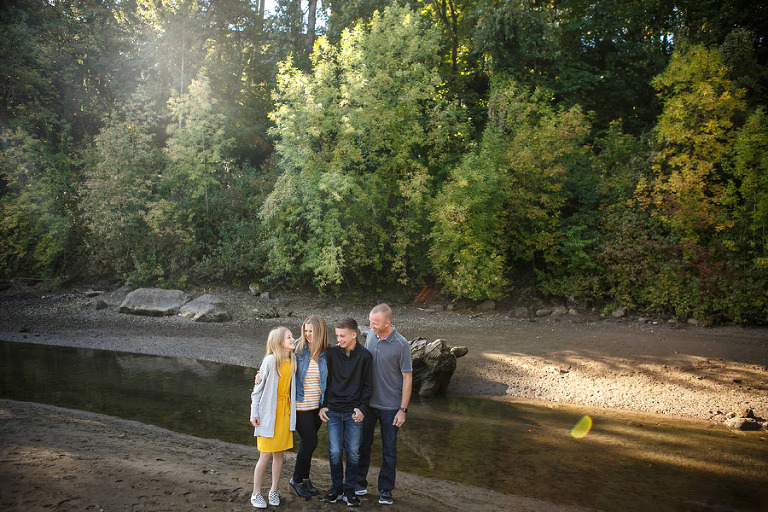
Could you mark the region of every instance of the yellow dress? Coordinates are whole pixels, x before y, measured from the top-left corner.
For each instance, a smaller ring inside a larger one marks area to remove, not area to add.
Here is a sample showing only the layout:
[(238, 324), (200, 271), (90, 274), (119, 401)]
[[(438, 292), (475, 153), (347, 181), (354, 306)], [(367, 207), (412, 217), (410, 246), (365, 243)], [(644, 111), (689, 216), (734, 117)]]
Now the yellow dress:
[(281, 375), (278, 382), (276, 419), (275, 422), (274, 437), (265, 437), (257, 436), (257, 449), (261, 452), (273, 453), (287, 450), (293, 448), (293, 436), (290, 430), (290, 413), (291, 407), (290, 400), (291, 378), (291, 361), (281, 363), (280, 373)]

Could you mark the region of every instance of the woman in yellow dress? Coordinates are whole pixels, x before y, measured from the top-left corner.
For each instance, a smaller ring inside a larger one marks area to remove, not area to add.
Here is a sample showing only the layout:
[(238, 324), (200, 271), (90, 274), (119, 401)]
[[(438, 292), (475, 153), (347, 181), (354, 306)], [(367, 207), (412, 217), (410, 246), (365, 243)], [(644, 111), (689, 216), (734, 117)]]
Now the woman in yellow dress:
[(295, 342), (289, 329), (281, 326), (274, 329), (269, 333), (266, 346), (266, 354), (259, 370), (260, 382), (254, 386), (251, 396), (251, 405), (250, 422), (255, 427), (254, 434), (257, 438), (257, 446), (260, 456), (254, 470), (254, 485), (250, 503), (257, 508), (267, 508), (267, 502), (261, 493), (261, 487), (269, 460), (272, 459), (272, 483), (268, 496), (268, 503), (273, 506), (281, 504), (278, 489), (285, 451), (293, 447), (293, 434), (296, 423), (295, 396), (295, 380), (292, 378), (296, 370), (296, 359), (294, 354)]

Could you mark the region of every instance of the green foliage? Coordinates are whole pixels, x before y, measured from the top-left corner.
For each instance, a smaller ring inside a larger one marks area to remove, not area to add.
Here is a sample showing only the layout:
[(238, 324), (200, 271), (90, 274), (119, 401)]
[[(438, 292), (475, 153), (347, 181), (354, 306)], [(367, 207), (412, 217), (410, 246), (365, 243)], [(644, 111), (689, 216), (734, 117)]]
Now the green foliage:
[[(641, 261), (636, 269), (632, 258), (652, 260), (648, 237), (654, 237), (654, 229), (640, 212), (634, 199), (637, 188), (650, 172), (648, 164), (650, 149), (644, 141), (623, 132), (622, 121), (618, 120), (610, 125), (604, 136), (595, 140), (589, 164), (581, 161), (569, 171), (567, 184), (568, 201), (563, 212), (560, 241), (548, 267), (538, 272), (539, 288), (544, 294), (562, 297), (573, 295), (588, 300), (604, 300), (627, 307), (635, 307), (642, 303), (636, 283), (643, 270)], [(637, 231), (638, 241), (627, 234), (627, 230)]]
[[(208, 26), (205, 30), (203, 67), (210, 86), (211, 96), (217, 100), (217, 111), (226, 117), (224, 138), (231, 140), (228, 156), (246, 165), (257, 166), (266, 161), (273, 148), (266, 131), (271, 126), (267, 116), (272, 109), (271, 91), (274, 87), (277, 65), (294, 47), (286, 47), (282, 39), (290, 36), (273, 28), (268, 22), (265, 29), (264, 19), (249, 0), (228, 0), (217, 4), (207, 17)], [(192, 77), (200, 72), (196, 69)]]
[(768, 82), (765, 16), (737, 1), (693, 2), (564, 0), (557, 2), (482, 0), (333, 0), (323, 3), (328, 39), (320, 38), (310, 58), (315, 31), (299, 0), (278, 0), (274, 14), (266, 17), (261, 3), (245, 0), (16, 2), (0, 7), (0, 133), (0, 258), (3, 276), (68, 277), (71, 269), (107, 271), (138, 284), (182, 284), (191, 280), (241, 283), (260, 278), (340, 293), (342, 286), (401, 287), (439, 280), (444, 293), (476, 300), (501, 297), (535, 278), (539, 291), (700, 319), (765, 322), (768, 317), (768, 203), (766, 101)]
[(445, 293), (474, 300), (500, 297), (509, 284), (505, 274), (507, 259), (505, 206), (507, 202), (508, 179), (506, 166), (504, 137), (495, 130), (488, 130), (484, 136), (481, 146), (472, 153), (452, 172), (448, 182), (434, 202), (432, 244), (429, 254)]
[(731, 217), (734, 225), (733, 229), (732, 248), (741, 251), (757, 272), (761, 272), (764, 277), (768, 267), (768, 116), (762, 107), (751, 114), (737, 135), (728, 168), (732, 176), (729, 181), (723, 201), (726, 206), (732, 209)]
[(67, 144), (82, 145), (97, 128), (99, 121), (112, 102), (111, 76), (116, 65), (117, 35), (109, 8), (96, 0), (84, 0), (76, 2), (35, 2), (31, 0), (19, 0), (0, 10), (0, 45), (5, 53), (0, 65), (0, 125), (4, 128), (20, 127), (69, 159)]
[(475, 299), (500, 296), (507, 285), (515, 264), (532, 264), (536, 255), (551, 259), (557, 246), (560, 209), (566, 200), (562, 189), (567, 171), (577, 160), (590, 125), (577, 109), (561, 111), (553, 108), (546, 94), (541, 91), (529, 93), (512, 82), (497, 80), (490, 104), (490, 122), (483, 135), (483, 143), (453, 171), (445, 187), (435, 203), (432, 257), (439, 280), (446, 289), (457, 296)]
[[(747, 212), (761, 201), (750, 189), (750, 183), (759, 183), (764, 172), (753, 150), (744, 151), (744, 144), (737, 144), (737, 134), (743, 140), (760, 136), (760, 113), (752, 118), (753, 122), (741, 130), (734, 129), (740, 123), (745, 111), (744, 90), (735, 88), (727, 76), (728, 72), (718, 52), (694, 46), (673, 56), (667, 71), (655, 80), (665, 106), (657, 127), (657, 138), (662, 147), (654, 170), (658, 173), (651, 193), (656, 212), (669, 230), (676, 250), (677, 268), (670, 278), (678, 285), (669, 301), (678, 315), (694, 314), (709, 319), (717, 320), (753, 314), (742, 310), (748, 281), (766, 282), (765, 268), (744, 263), (744, 259), (755, 254), (734, 242), (745, 239), (750, 224)], [(755, 313), (765, 310), (765, 293), (750, 298)], [(729, 164), (728, 158), (732, 151), (736, 154), (734, 164)], [(740, 191), (737, 182), (747, 186)], [(735, 174), (729, 181), (729, 170)]]
[[(767, 301), (765, 291), (766, 269), (759, 266), (759, 253), (765, 245), (759, 235), (765, 224), (765, 217), (758, 216), (756, 225), (751, 217), (765, 200), (757, 190), (764, 186), (765, 165), (759, 149), (765, 137), (765, 119), (761, 111), (754, 113), (740, 130), (735, 129), (744, 112), (743, 91), (733, 87), (717, 52), (698, 47), (691, 47), (672, 57), (669, 68), (655, 80), (665, 107), (655, 133), (659, 147), (649, 181), (641, 177), (632, 200), (608, 208), (600, 250), (595, 256), (605, 271), (606, 294), (625, 306), (664, 311), (681, 319), (694, 316), (710, 323), (730, 319), (764, 321)], [(627, 166), (621, 175), (628, 177), (635, 173)], [(627, 197), (621, 186), (617, 200)]]
[(551, 70), (558, 47), (557, 36), (557, 26), (553, 23), (556, 13), (552, 10), (545, 7), (539, 7), (536, 2), (525, 0), (521, 2), (505, 2), (497, 0), (482, 0), (478, 4), (475, 14), (477, 21), (475, 27), (473, 41), (474, 45), (485, 57), (486, 63), (494, 72), (507, 74), (517, 81), (531, 87), (544, 84), (532, 81)]
[(515, 260), (533, 262), (535, 254), (549, 257), (557, 243), (557, 230), (560, 212), (566, 200), (563, 187), (568, 171), (578, 163), (589, 128), (589, 124), (585, 117), (577, 108), (558, 110), (551, 104), (551, 97), (541, 90), (529, 93), (513, 84), (500, 82), (490, 102), (491, 124), (496, 126), (507, 134), (506, 156), (509, 180), (507, 187), (509, 201), (504, 213), (509, 223), (508, 241), (509, 256)]
[(90, 232), (91, 253), (100, 267), (139, 284), (178, 282), (190, 275), (202, 280), (244, 280), (256, 272), (262, 257), (259, 245), (260, 235), (258, 223), (247, 215), (264, 192), (265, 182), (255, 177), (258, 171), (246, 166), (236, 166), (224, 157), (229, 140), (224, 137), (224, 118), (215, 112), (215, 102), (204, 78), (192, 81), (189, 92), (178, 101), (172, 100), (172, 110), (179, 118), (169, 129), (170, 135), (165, 150), (158, 146), (143, 114), (147, 109), (147, 97), (139, 90), (123, 111), (113, 115), (96, 140), (84, 194), (83, 208)]
[(443, 38), (442, 46), (445, 48), (448, 71), (454, 77), (459, 74), (468, 72), (476, 65), (475, 60), (468, 50), (471, 34), (474, 24), (474, 15), (478, 5), (478, 0), (421, 0), (420, 4), (424, 15), (430, 18), (435, 25), (442, 28)]
[(667, 70), (654, 80), (664, 106), (656, 128), (656, 135), (660, 148), (655, 169), (657, 178), (654, 184), (654, 200), (659, 216), (681, 240), (695, 244), (706, 243), (712, 233), (723, 228), (719, 225), (718, 206), (723, 189), (722, 165), (735, 136), (734, 124), (744, 111), (743, 90), (735, 89), (726, 77), (727, 71), (718, 52), (694, 46), (674, 55)]
[(27, 275), (55, 278), (65, 277), (68, 270), (67, 258), (75, 255), (71, 248), (72, 225), (75, 217), (71, 210), (73, 190), (68, 186), (66, 164), (59, 161), (45, 149), (45, 145), (21, 129), (0, 133), (0, 183), (4, 183), (3, 192), (0, 198), (0, 240), (2, 244), (0, 255), (0, 266), (4, 277)]
[(89, 241), (92, 258), (102, 268), (142, 284), (151, 283), (165, 274), (163, 254), (173, 253), (190, 242), (188, 238), (173, 228), (175, 214), (169, 203), (157, 194), (163, 183), (162, 172), (166, 163), (164, 155), (153, 143), (153, 139), (138, 111), (143, 106), (134, 104), (133, 108), (111, 116), (108, 123), (96, 139), (86, 176), (82, 205), (83, 217), (90, 232)]
[(728, 68), (728, 77), (736, 87), (747, 91), (746, 99), (751, 106), (760, 105), (760, 100), (764, 101), (768, 90), (768, 69), (758, 61), (757, 54), (755, 47), (758, 39), (753, 31), (742, 28), (736, 28), (728, 34), (720, 47), (723, 62)]
[(306, 70), (310, 67), (309, 56), (312, 47), (307, 45), (305, 31), (305, 11), (300, 0), (276, 0), (274, 7), (277, 13), (270, 21), (272, 25), (269, 36), (270, 44), (275, 46), (278, 58), (281, 62), (291, 55), (295, 65), (300, 69)]
[(721, 242), (728, 252), (727, 261), (732, 271), (727, 277), (738, 277), (725, 280), (723, 288), (731, 291), (727, 308), (718, 312), (722, 318), (730, 318), (741, 321), (764, 322), (768, 311), (768, 116), (763, 108), (757, 108), (748, 118), (737, 134), (726, 169), (731, 176), (723, 196), (723, 205), (728, 211), (728, 229), (721, 234)]
[[(281, 67), (276, 95), (277, 107), (272, 116), (280, 139), (276, 145), (281, 176), (260, 213), (268, 226), (269, 268), (275, 278), (299, 282), (310, 278), (319, 289), (335, 288), (351, 276), (368, 283), (375, 274), (377, 281), (407, 283), (416, 263), (412, 256), (424, 251), (430, 179), (446, 158), (438, 152), (451, 146), (450, 140), (462, 138), (460, 118), (438, 94), (439, 76), (433, 69), (439, 34), (423, 28), (419, 15), (403, 8), (390, 8), (374, 15), (369, 25), (360, 25), (344, 33), (337, 47), (321, 37), (312, 56), (314, 68), (312, 75), (303, 74), (288, 61)], [(436, 122), (451, 116), (459, 120), (447, 129)]]
[(204, 74), (190, 83), (188, 90), (180, 99), (174, 98), (169, 99), (170, 110), (176, 120), (168, 126), (167, 152), (170, 160), (166, 175), (167, 185), (180, 208), (186, 211), (192, 223), (209, 222), (211, 217), (211, 196), (220, 189), (222, 176), (228, 164), (224, 156), (231, 141), (225, 138), (225, 117), (216, 111), (216, 100), (212, 97), (208, 81)]
[(676, 36), (676, 4), (656, 0), (638, 0), (630, 2), (618, 0), (605, 0), (598, 2), (586, 0), (567, 0), (557, 5), (558, 43), (559, 54), (555, 58), (552, 72), (545, 77), (547, 84), (565, 104), (580, 104), (585, 111), (594, 112), (594, 127), (603, 132), (615, 119), (622, 119), (625, 129), (634, 134), (640, 134), (652, 127), (659, 112), (659, 104), (650, 80), (665, 69), (672, 50), (670, 35)]
[(340, 40), (343, 32), (347, 29), (351, 29), (359, 23), (368, 23), (375, 13), (384, 11), (387, 7), (392, 5), (399, 6), (404, 6), (409, 4), (409, 2), (400, 0), (393, 2), (385, 0), (325, 0), (322, 5), (330, 11), (330, 16), (328, 22), (328, 37), (332, 44), (337, 44)]
[(552, 92), (558, 102), (566, 106), (580, 105), (584, 112), (594, 112), (593, 122), (595, 130), (602, 131), (615, 119), (621, 118), (632, 133), (640, 133), (652, 126), (658, 113), (658, 104), (649, 81), (666, 66), (672, 46), (669, 36), (676, 34), (675, 5), (654, 0), (632, 2), (569, 0), (556, 2), (481, 0), (471, 16), (476, 22), (473, 28), (472, 47), (474, 53), (482, 56), (486, 69), (510, 76), (519, 83), (530, 88), (544, 88)]
[(643, 178), (647, 178), (649, 173), (650, 147), (645, 141), (623, 132), (621, 119), (612, 122), (604, 135), (596, 140), (594, 145), (595, 151), (591, 158), (592, 166), (597, 177), (597, 186), (600, 197), (599, 206), (604, 208), (618, 204), (622, 204), (633, 197), (637, 186)]
[(597, 233), (583, 225), (573, 225), (564, 229), (559, 242), (555, 256), (550, 258), (552, 265), (544, 271), (537, 271), (538, 288), (544, 295), (559, 297), (575, 296), (580, 297), (593, 298), (600, 295), (599, 275), (602, 270), (594, 259), (595, 247), (600, 239)]
[(687, 0), (680, 3), (673, 4), (678, 10), (676, 18), (682, 29), (678, 32), (688, 41), (710, 48), (722, 48), (727, 66), (734, 66), (729, 77), (740, 87), (747, 87), (749, 91), (749, 101), (752, 106), (765, 105), (768, 101), (768, 74), (766, 67), (768, 63), (768, 47), (763, 40), (768, 30), (768, 17), (762, 4), (738, 0), (706, 1)]
[(247, 284), (252, 277), (259, 274), (265, 259), (264, 248), (262, 243), (263, 235), (260, 231), (261, 227), (257, 220), (239, 219), (234, 219), (221, 225), (217, 244), (210, 253), (205, 255), (200, 263), (192, 267), (190, 273), (197, 282), (218, 282), (238, 285)]
[[(612, 206), (607, 210), (601, 230), (601, 243), (592, 257), (601, 270), (598, 275), (601, 283), (600, 288), (607, 298), (618, 305), (632, 309), (649, 307), (653, 302), (648, 295), (667, 289), (664, 285), (658, 285), (667, 267), (671, 252), (668, 241), (662, 236), (664, 232), (657, 218), (651, 215), (647, 206), (635, 200), (630, 200)], [(667, 307), (668, 301), (664, 298), (656, 306), (662, 309)]]

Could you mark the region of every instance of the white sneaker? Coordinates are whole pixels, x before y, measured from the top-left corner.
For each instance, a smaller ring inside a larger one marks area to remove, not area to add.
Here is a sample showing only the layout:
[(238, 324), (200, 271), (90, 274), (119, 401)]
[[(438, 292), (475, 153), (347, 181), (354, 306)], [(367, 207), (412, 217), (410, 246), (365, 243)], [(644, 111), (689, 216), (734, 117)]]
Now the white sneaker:
[(280, 496), (278, 492), (274, 491), (270, 491), (268, 495), (268, 497), (269, 505), (274, 506), (279, 506), (280, 504)]
[(267, 507), (267, 503), (264, 499), (264, 498), (261, 494), (251, 495), (251, 500), (250, 500), (253, 507), (261, 509), (266, 509)]

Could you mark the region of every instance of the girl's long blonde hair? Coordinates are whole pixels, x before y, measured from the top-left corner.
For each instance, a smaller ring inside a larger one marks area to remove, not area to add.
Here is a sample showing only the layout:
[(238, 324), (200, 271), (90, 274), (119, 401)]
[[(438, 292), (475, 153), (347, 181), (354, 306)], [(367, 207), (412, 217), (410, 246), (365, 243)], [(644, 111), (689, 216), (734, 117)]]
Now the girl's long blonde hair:
[(320, 353), (327, 350), (329, 342), (328, 337), (327, 324), (323, 317), (318, 315), (311, 315), (303, 322), (301, 329), (301, 336), (296, 345), (296, 352), (302, 352), (307, 349), (307, 341), (305, 337), (305, 327), (311, 324), (313, 331), (313, 341), (310, 347), (310, 357), (315, 360)]
[[(267, 338), (265, 358), (271, 354), (275, 354), (275, 369), (278, 377), (282, 377), (280, 370), (282, 361), (282, 354), (283, 350), (282, 343), (289, 329), (284, 326), (280, 326), (271, 330)], [(296, 358), (292, 349), (290, 352), (291, 370), (291, 374), (295, 373), (297, 366)]]

